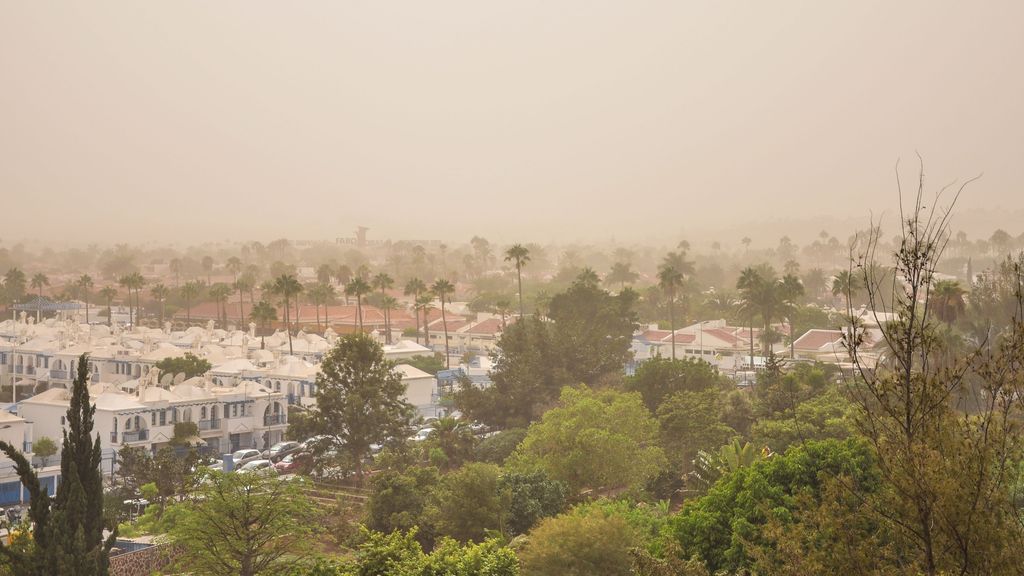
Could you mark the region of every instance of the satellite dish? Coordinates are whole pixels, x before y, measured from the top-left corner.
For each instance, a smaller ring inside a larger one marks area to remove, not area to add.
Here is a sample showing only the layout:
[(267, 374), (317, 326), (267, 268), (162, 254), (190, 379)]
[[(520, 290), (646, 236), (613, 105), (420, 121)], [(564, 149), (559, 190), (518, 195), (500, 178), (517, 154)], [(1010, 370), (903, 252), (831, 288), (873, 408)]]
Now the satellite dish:
[(179, 373), (174, 376), (173, 380), (173, 384), (176, 385), (181, 384), (186, 378), (185, 379), (186, 375), (183, 371), (183, 373)]
[(160, 385), (166, 387), (171, 385), (175, 375), (169, 373), (165, 373), (160, 379)]

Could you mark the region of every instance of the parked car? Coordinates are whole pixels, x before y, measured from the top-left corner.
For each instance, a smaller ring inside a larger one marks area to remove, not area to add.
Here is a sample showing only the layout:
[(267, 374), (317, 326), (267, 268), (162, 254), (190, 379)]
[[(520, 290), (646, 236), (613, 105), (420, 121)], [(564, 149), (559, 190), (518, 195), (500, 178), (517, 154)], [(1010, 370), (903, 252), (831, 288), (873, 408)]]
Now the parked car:
[(242, 449), (233, 453), (233, 462), (235, 469), (251, 461), (255, 460), (262, 459), (262, 455), (260, 451), (255, 449)]
[(420, 442), (426, 440), (434, 432), (434, 428), (429, 427), (420, 429), (417, 433), (408, 439), (415, 442)]
[(298, 442), (290, 441), (284, 441), (275, 444), (263, 453), (263, 457), (272, 461), (276, 462), (288, 454), (292, 453), (300, 449), (302, 445)]
[(239, 474), (252, 473), (264, 473), (276, 475), (277, 471), (274, 467), (273, 463), (270, 460), (262, 459), (250, 461), (237, 470)]
[(284, 474), (300, 473), (309, 470), (313, 464), (313, 458), (312, 454), (304, 452), (293, 452), (286, 455), (278, 462), (274, 466), (279, 473)]

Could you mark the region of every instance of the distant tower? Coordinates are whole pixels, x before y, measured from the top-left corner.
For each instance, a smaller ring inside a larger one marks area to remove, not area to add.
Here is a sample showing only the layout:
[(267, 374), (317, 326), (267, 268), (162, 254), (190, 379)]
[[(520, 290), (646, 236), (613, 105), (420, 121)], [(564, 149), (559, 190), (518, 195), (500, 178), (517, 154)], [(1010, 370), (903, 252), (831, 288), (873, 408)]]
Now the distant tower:
[(356, 242), (357, 246), (361, 248), (366, 246), (366, 235), (369, 229), (370, 228), (359, 226), (356, 230)]

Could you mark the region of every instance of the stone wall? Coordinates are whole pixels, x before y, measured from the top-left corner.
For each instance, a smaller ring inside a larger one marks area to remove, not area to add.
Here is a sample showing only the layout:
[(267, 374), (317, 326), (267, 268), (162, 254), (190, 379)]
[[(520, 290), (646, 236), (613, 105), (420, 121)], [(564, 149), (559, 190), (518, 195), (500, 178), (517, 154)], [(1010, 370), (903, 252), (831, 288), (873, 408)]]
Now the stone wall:
[(110, 558), (110, 576), (148, 576), (169, 565), (174, 559), (174, 549), (168, 545), (158, 545), (136, 551), (117, 555)]

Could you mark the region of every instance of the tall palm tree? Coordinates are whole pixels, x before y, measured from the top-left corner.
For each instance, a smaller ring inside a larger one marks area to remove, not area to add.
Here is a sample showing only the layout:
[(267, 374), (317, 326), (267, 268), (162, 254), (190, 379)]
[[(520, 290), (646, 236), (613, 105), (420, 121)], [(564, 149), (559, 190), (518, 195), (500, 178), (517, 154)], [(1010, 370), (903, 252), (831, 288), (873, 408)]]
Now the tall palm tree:
[(512, 305), (508, 299), (504, 298), (500, 298), (494, 302), (494, 311), (499, 314), (501, 318), (501, 323), (503, 332), (507, 325), (506, 320)]
[[(36, 288), (38, 292), (38, 296), (41, 301), (42, 298), (42, 288), (45, 286), (49, 286), (49, 280), (46, 274), (40, 273), (36, 273), (31, 279), (30, 284), (32, 288)], [(36, 317), (37, 324), (40, 320), (41, 310), (41, 306), (37, 306), (37, 319)]]
[(413, 297), (413, 307), (415, 319), (417, 337), (418, 337), (420, 325), (419, 322), (419, 309), (416, 302), (420, 295), (425, 292), (427, 288), (424, 282), (420, 278), (414, 277), (408, 280), (404, 288), (404, 295)]
[(158, 283), (151, 288), (150, 292), (153, 299), (157, 301), (160, 307), (159, 314), (159, 323), (161, 328), (163, 327), (165, 316), (165, 302), (170, 293), (169, 288), (162, 283)]
[(141, 322), (141, 312), (140, 291), (146, 282), (145, 278), (138, 272), (133, 272), (128, 275), (129, 291), (129, 304), (130, 306), (131, 295), (131, 291), (134, 290), (135, 294), (136, 309), (135, 318), (137, 322)]
[(303, 287), (294, 276), (287, 274), (283, 274), (274, 281), (274, 292), (278, 294), (284, 298), (284, 306), (286, 313), (286, 325), (289, 342), (289, 353), (293, 355), (293, 350), (291, 328), (288, 324), (288, 312), (290, 299), (294, 296), (296, 297), (302, 291)]
[(112, 300), (117, 294), (117, 290), (111, 286), (107, 286), (99, 291), (99, 295), (106, 300), (107, 304), (108, 326), (112, 326)]
[(330, 285), (319, 282), (315, 282), (308, 285), (306, 289), (309, 298), (313, 303), (315, 308), (316, 316), (317, 330), (319, 331), (321, 327), (320, 318), (320, 307), (324, 304), (325, 298), (325, 288)]
[(228, 272), (232, 274), (234, 281), (237, 281), (238, 276), (242, 269), (242, 262), (237, 256), (233, 256), (227, 259), (225, 264), (225, 268)]
[(179, 258), (175, 258), (170, 260), (169, 267), (170, 271), (174, 274), (175, 278), (175, 288), (178, 288), (180, 284), (180, 277), (183, 267), (183, 262)]
[(334, 269), (331, 265), (327, 264), (323, 264), (318, 267), (316, 271), (317, 279), (318, 283), (323, 284), (330, 284), (332, 279), (334, 275)]
[(381, 309), (384, 311), (386, 323), (386, 340), (389, 345), (392, 341), (390, 323), (390, 311), (398, 307), (398, 301), (393, 297), (388, 295), (383, 297), (381, 301)]
[(841, 297), (845, 297), (852, 302), (862, 287), (860, 277), (849, 270), (842, 270), (834, 277), (831, 288), (832, 296)]
[(446, 300), (455, 290), (451, 282), (445, 279), (437, 279), (431, 287), (433, 294), (440, 300), (445, 343), (445, 356), (446, 368), (450, 369), (450, 354), (448, 338), (448, 333), (446, 319), (446, 309), (445, 304)]
[(192, 299), (197, 297), (201, 293), (202, 285), (196, 281), (187, 281), (180, 289), (182, 297), (186, 300), (186, 328), (191, 326), (191, 317), (190, 315)]
[(522, 286), (522, 269), (530, 260), (530, 254), (528, 249), (524, 246), (520, 244), (515, 244), (506, 250), (504, 261), (513, 263), (517, 272), (518, 292), (520, 315), (521, 320), (524, 315), (523, 295)]
[(745, 315), (749, 318), (750, 362), (750, 368), (753, 369), (754, 365), (754, 347), (753, 324), (755, 314), (757, 309), (756, 304), (756, 294), (764, 280), (756, 269), (752, 267), (747, 267), (741, 273), (740, 277), (737, 282), (737, 290), (739, 290), (742, 297), (740, 304), (741, 314)]
[(252, 303), (251, 292), (253, 288), (254, 282), (251, 277), (246, 274), (244, 274), (237, 278), (234, 283), (234, 289), (237, 290), (239, 299), (239, 320), (240, 326), (245, 318), (244, 311), (244, 292), (250, 292), (250, 303)]
[(261, 328), (261, 349), (265, 349), (265, 337), (266, 327), (268, 324), (277, 320), (277, 312), (275, 307), (265, 300), (262, 300), (252, 306), (250, 316), (252, 320)]
[(211, 277), (214, 266), (214, 260), (211, 256), (207, 255), (202, 258), (201, 263), (203, 269), (206, 273), (207, 277), (207, 285), (211, 285), (212, 283)]
[(345, 295), (356, 296), (357, 302), (357, 319), (360, 333), (363, 329), (362, 296), (371, 291), (370, 285), (361, 277), (355, 275), (345, 286)]
[(214, 299), (217, 304), (218, 310), (218, 314), (221, 319), (223, 329), (227, 330), (227, 300), (233, 291), (232, 287), (225, 283), (220, 282), (215, 284), (210, 288), (209, 293), (210, 297)]
[(660, 267), (658, 273), (658, 286), (668, 295), (668, 300), (670, 316), (671, 344), (671, 349), (672, 359), (676, 360), (675, 314), (674, 314), (676, 293), (682, 286), (684, 278), (682, 273), (669, 262), (664, 262)]
[(799, 300), (804, 296), (805, 292), (804, 287), (800, 280), (793, 274), (786, 274), (782, 279), (779, 287), (781, 304), (789, 323), (790, 349), (790, 358), (795, 358), (794, 349), (794, 345), (797, 334), (795, 328), (795, 320), (800, 308)]
[(337, 292), (334, 286), (330, 283), (320, 284), (324, 306), (325, 325), (330, 328), (329, 311), (329, 306), (335, 302), (337, 296)]
[[(380, 289), (382, 297), (387, 298), (386, 289), (393, 287), (394, 281), (388, 274), (381, 272), (372, 278), (372, 284), (374, 288)], [(384, 315), (386, 338), (386, 343), (391, 345), (390, 313), (389, 309), (382, 307)]]
[(429, 310), (433, 302), (433, 297), (431, 293), (424, 293), (417, 297), (415, 301), (415, 308), (422, 313), (423, 321), (424, 345), (429, 347), (429, 320), (428, 318)]
[(132, 287), (133, 279), (128, 275), (123, 275), (118, 280), (118, 284), (127, 289), (128, 293), (129, 321), (129, 326), (134, 326), (134, 321), (132, 297)]
[(93, 278), (86, 274), (82, 274), (76, 282), (76, 286), (82, 291), (82, 295), (86, 306), (86, 323), (90, 324), (90, 310), (89, 305), (90, 295), (90, 291), (94, 286)]

